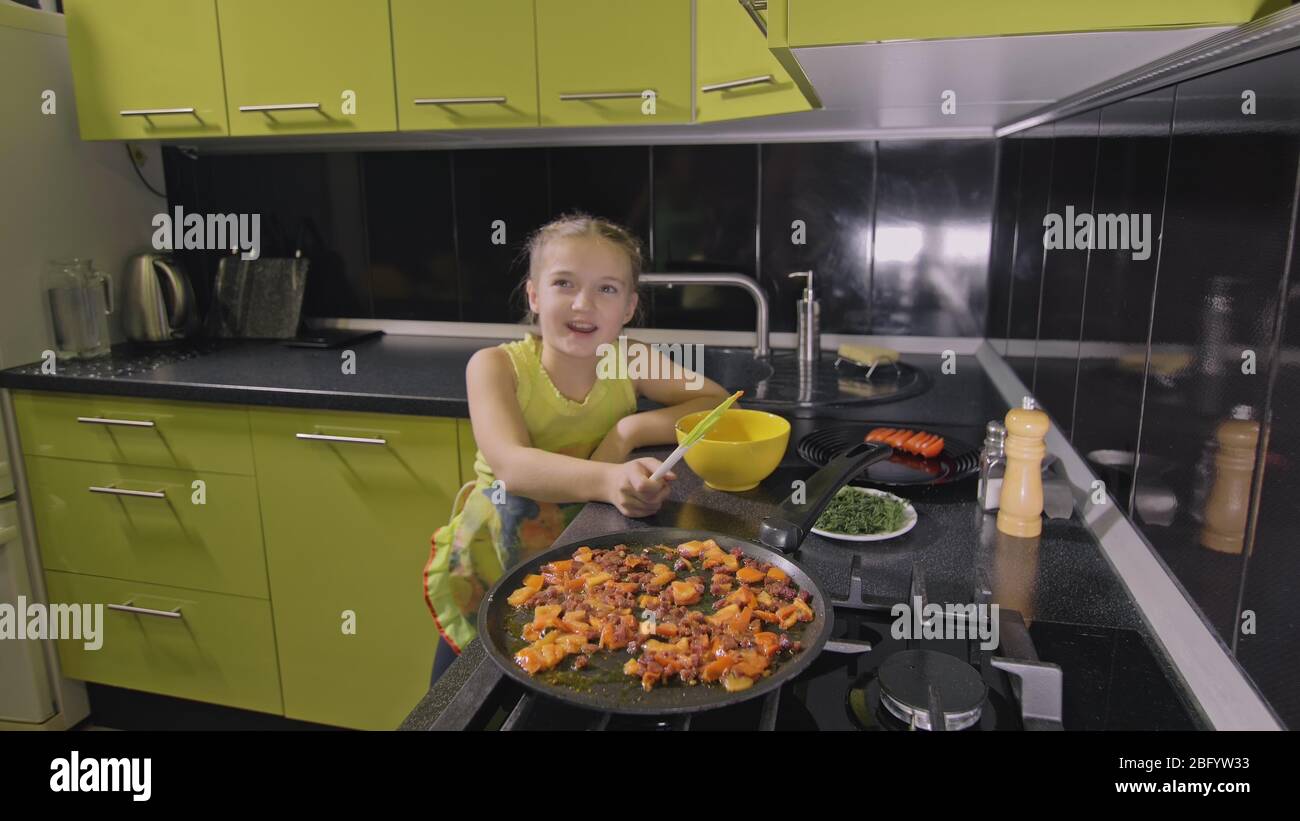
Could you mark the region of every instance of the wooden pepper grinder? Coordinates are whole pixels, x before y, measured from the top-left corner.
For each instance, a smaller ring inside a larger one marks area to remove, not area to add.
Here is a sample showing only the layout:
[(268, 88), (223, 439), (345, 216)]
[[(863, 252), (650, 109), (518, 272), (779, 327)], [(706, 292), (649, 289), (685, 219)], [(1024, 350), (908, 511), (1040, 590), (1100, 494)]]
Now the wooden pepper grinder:
[(1043, 505), (1042, 462), (1046, 452), (1044, 440), (1050, 425), (1048, 416), (1037, 408), (1033, 397), (1025, 396), (1022, 401), (1022, 408), (1010, 410), (1005, 417), (1006, 439), (1006, 470), (1001, 490), (997, 529), (1003, 533), (1018, 537), (1036, 537), (1041, 534)]
[(1243, 548), (1259, 432), (1259, 422), (1252, 419), (1251, 407), (1242, 405), (1234, 408), (1232, 418), (1221, 423), (1217, 430), (1218, 450), (1215, 459), (1215, 475), (1211, 491), (1207, 498), (1200, 540), (1203, 546), (1223, 553), (1240, 554)]

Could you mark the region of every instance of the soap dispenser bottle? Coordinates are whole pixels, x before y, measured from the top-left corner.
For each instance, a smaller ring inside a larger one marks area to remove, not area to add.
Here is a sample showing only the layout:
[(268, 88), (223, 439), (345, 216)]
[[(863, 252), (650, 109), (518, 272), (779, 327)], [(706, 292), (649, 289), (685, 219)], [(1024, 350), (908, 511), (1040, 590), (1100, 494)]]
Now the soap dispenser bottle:
[(813, 270), (788, 274), (789, 278), (806, 277), (806, 285), (802, 297), (797, 303), (797, 327), (798, 357), (800, 362), (810, 364), (818, 362), (820, 357), (820, 338), (819, 327), (820, 319), (819, 304), (814, 295)]

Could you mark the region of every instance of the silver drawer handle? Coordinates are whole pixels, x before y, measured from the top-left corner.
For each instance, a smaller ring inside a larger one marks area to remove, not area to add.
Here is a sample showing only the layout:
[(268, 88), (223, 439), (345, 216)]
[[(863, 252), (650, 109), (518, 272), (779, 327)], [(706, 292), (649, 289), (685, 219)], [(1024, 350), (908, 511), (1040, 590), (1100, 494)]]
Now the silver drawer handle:
[(88, 423), (135, 427), (155, 427), (155, 421), (145, 421), (129, 420), (95, 417), (82, 417), (78, 416), (76, 420), (80, 423)]
[[(626, 91), (624, 92), (597, 92), (560, 94), (558, 98), (562, 101), (583, 101), (613, 99), (641, 99), (645, 91)], [(654, 93), (654, 89), (648, 89), (644, 90)]]
[(266, 112), (300, 110), (319, 110), (321, 106), (319, 102), (315, 103), (276, 104), (256, 105), (248, 105), (239, 107), (240, 112)]
[(106, 604), (108, 609), (132, 614), (145, 615), (176, 619), (183, 618), (180, 605), (169, 611), (133, 606), (130, 600), (124, 604)]
[(486, 96), (484, 97), (453, 97), (431, 98), (415, 98), (412, 102), (416, 105), (449, 105), (472, 104), (505, 104), (508, 99), (504, 96)]
[(196, 109), (192, 107), (183, 107), (181, 108), (162, 108), (123, 110), (119, 112), (120, 116), (138, 116), (147, 117), (157, 115), (196, 114)]
[(90, 492), (127, 496), (162, 499), (166, 498), (164, 490), (152, 491), (141, 491), (118, 488), (112, 485), (107, 486), (88, 486)]
[(758, 76), (740, 79), (732, 81), (707, 85), (701, 87), (701, 91), (705, 93), (720, 91), (757, 85), (774, 83), (774, 75), (768, 74), (766, 75)]
[(340, 436), (319, 434), (297, 433), (296, 438), (300, 439), (336, 442), (340, 442), (381, 445), (387, 445), (386, 439), (376, 438)]

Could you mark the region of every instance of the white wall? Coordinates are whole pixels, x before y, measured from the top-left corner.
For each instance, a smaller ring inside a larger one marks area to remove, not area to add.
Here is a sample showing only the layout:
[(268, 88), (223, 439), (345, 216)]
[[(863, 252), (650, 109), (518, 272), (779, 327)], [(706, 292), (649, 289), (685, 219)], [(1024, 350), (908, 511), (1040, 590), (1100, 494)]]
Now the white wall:
[[(78, 134), (73, 86), (61, 15), (32, 10), (0, 0), (0, 151), (0, 368), (38, 360), (41, 351), (54, 346), (40, 285), (45, 260), (72, 256), (89, 257), (118, 281), (128, 256), (151, 250), (152, 215), (166, 210), (166, 202), (145, 189), (132, 169), (122, 142), (82, 142)], [(139, 143), (147, 158), (141, 170), (154, 188), (164, 192), (161, 156), (156, 143)], [(56, 114), (46, 115), (41, 112), (42, 92), (48, 88), (56, 93)], [(113, 341), (122, 341), (121, 322), (113, 317)]]

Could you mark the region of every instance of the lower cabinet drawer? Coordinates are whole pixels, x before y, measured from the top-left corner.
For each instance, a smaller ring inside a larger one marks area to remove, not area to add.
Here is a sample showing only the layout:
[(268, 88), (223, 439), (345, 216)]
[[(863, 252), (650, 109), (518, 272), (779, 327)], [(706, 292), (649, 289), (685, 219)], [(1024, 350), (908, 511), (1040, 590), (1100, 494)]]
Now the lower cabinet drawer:
[(268, 590), (256, 481), (252, 477), (36, 457), (27, 457), (28, 482), (37, 523), (38, 540), (46, 569), (264, 598)]
[(84, 623), (81, 637), (58, 637), (57, 646), (65, 677), (275, 714), (283, 714), (270, 606), (268, 601), (53, 571), (45, 572), (50, 604), (89, 604), (102, 613), (102, 619), (90, 619), (97, 629), (97, 640), (90, 640)]
[(111, 396), (15, 391), (13, 396), (23, 452), (35, 456), (222, 472), (252, 475), (253, 465), (247, 411), (240, 407)]

